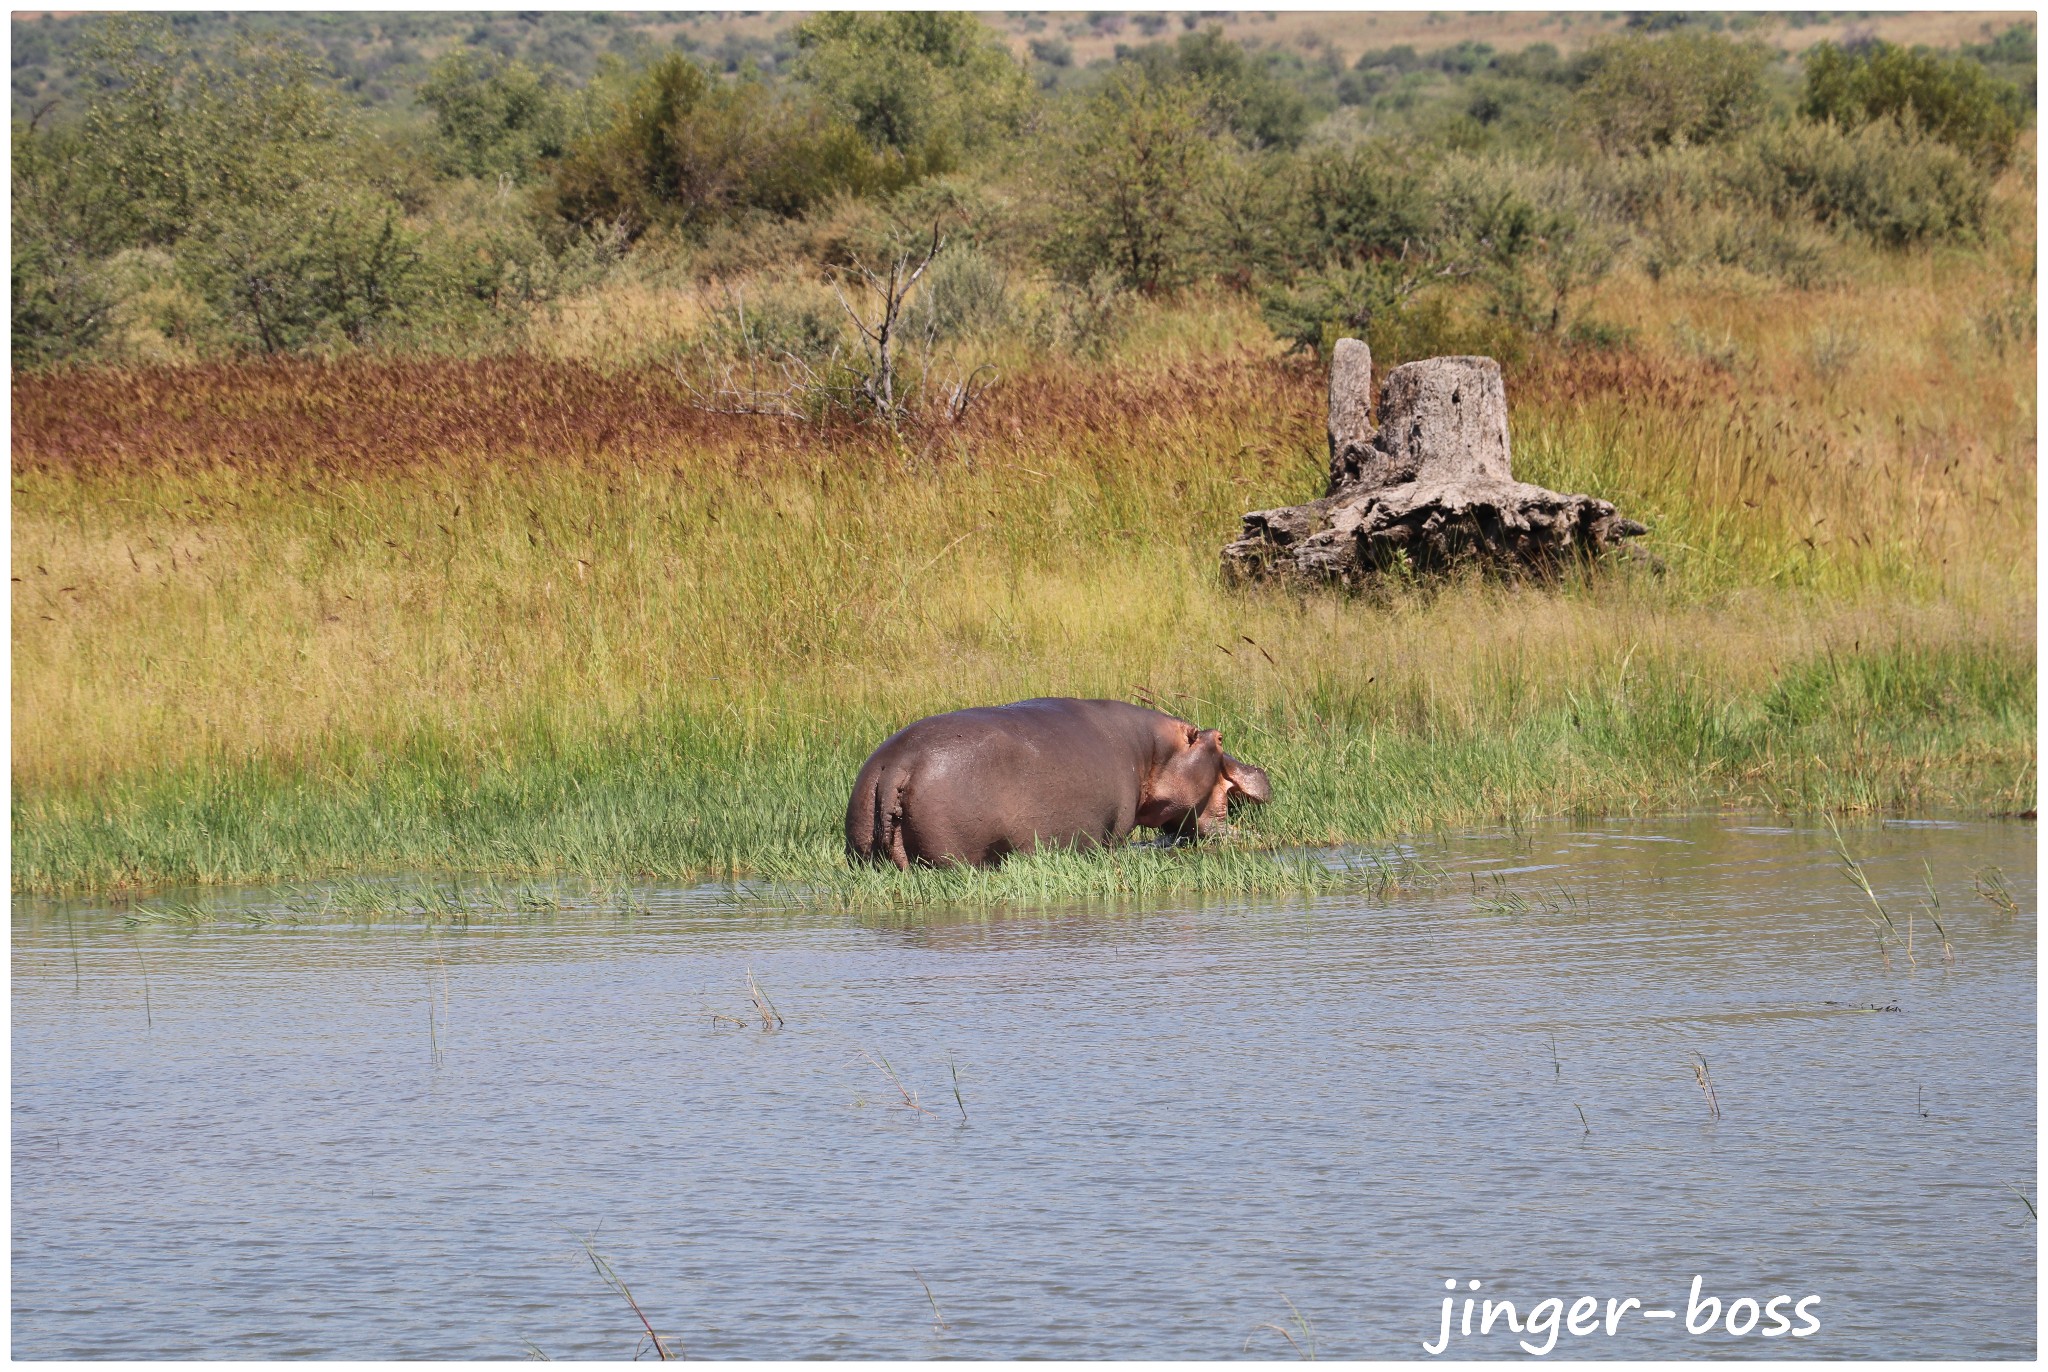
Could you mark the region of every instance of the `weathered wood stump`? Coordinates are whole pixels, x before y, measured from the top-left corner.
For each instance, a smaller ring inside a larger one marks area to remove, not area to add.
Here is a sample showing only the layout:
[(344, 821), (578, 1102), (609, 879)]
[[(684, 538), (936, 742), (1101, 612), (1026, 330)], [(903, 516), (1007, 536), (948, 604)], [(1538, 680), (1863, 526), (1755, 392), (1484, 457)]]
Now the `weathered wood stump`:
[(1222, 551), (1225, 573), (1241, 581), (1271, 578), (1360, 586), (1392, 570), (1437, 573), (1468, 562), (1503, 571), (1552, 575), (1568, 563), (1624, 548), (1623, 540), (1648, 532), (1644, 525), (1619, 515), (1611, 503), (1591, 496), (1559, 493), (1513, 479), (1510, 467), (1506, 401), (1501, 371), (1494, 359), (1472, 356), (1440, 357), (1403, 365), (1386, 376), (1377, 428), (1371, 421), (1372, 362), (1365, 343), (1345, 338), (1334, 349), (1329, 394), (1330, 476), (1325, 496), (1308, 504), (1245, 514), (1242, 535)]

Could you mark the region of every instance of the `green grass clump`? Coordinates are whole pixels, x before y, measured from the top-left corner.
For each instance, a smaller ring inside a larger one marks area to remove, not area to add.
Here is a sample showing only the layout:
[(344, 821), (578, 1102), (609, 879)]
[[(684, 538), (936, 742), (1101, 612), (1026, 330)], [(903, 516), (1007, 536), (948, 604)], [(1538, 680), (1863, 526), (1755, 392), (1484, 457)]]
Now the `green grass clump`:
[(1014, 857), (993, 869), (961, 868), (896, 870), (892, 867), (849, 866), (820, 854), (810, 863), (792, 863), (764, 871), (762, 881), (745, 883), (743, 897), (747, 902), (843, 910), (1062, 906), (1098, 902), (1142, 904), (1170, 896), (1243, 897), (1300, 893), (1308, 896), (1385, 886), (1387, 868), (1338, 866), (1307, 850), (1278, 855), (1227, 842), (1199, 847), (1130, 846), (1103, 851), (1056, 850)]

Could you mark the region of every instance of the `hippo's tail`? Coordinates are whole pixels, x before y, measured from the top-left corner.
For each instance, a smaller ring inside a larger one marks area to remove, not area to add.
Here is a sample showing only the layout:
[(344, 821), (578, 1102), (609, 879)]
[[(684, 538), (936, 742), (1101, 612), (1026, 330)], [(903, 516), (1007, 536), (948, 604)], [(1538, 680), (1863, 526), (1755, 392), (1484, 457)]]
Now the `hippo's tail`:
[(849, 859), (879, 863), (888, 862), (907, 870), (909, 862), (902, 831), (903, 795), (907, 779), (902, 768), (883, 766), (862, 774), (856, 782), (847, 813), (845, 831)]

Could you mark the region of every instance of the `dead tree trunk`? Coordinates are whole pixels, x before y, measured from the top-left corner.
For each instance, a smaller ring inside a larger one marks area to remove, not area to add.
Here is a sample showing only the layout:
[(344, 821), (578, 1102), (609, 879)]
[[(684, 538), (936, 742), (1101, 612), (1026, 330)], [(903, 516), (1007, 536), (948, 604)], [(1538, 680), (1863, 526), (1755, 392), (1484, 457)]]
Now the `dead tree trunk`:
[(1590, 496), (1559, 493), (1513, 479), (1510, 466), (1506, 400), (1500, 367), (1490, 357), (1440, 357), (1403, 365), (1387, 375), (1376, 428), (1371, 421), (1372, 363), (1366, 344), (1344, 338), (1333, 351), (1329, 398), (1330, 479), (1324, 497), (1304, 505), (1247, 513), (1240, 538), (1223, 549), (1224, 572), (1237, 581), (1271, 578), (1358, 587), (1388, 572), (1435, 574), (1468, 562), (1510, 573), (1553, 574), (1569, 563), (1624, 547), (1623, 540), (1648, 532), (1643, 524), (1621, 517), (1609, 502)]

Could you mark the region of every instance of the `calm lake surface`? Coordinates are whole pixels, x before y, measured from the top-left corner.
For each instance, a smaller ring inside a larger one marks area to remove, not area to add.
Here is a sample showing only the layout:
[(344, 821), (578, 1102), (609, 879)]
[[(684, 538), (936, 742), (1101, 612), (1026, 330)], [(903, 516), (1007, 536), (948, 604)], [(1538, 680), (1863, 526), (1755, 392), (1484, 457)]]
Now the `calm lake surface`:
[[(589, 1238), (676, 1353), (692, 1357), (1294, 1357), (1420, 1357), (1441, 1339), (1446, 1279), (1460, 1283), (1445, 1357), (1520, 1357), (1546, 1333), (1459, 1333), (1464, 1298), (1512, 1300), (1524, 1322), (1546, 1299), (1599, 1301), (1584, 1337), (1557, 1327), (1552, 1357), (2032, 1357), (2036, 1349), (2035, 827), (1923, 822), (1843, 831), (1900, 932), (1886, 968), (1867, 898), (1846, 880), (1826, 829), (1722, 818), (1559, 824), (1408, 849), (1441, 875), (1375, 896), (891, 917), (760, 910), (715, 887), (598, 896), (561, 887), (562, 909), (506, 908), (463, 924), (316, 913), (320, 889), (191, 895), (211, 917), (125, 922), (121, 910), (16, 898), (13, 922), (12, 1338), (16, 1358), (174, 1358), (631, 1356), (643, 1330), (585, 1255)], [(1704, 1299), (1813, 1302), (1807, 1337), (1687, 1333), (1692, 1280)], [(1972, 889), (1986, 866), (2001, 867), (2019, 908), (2007, 915)], [(786, 1022), (764, 1032), (748, 996), (750, 970)], [(1924, 908), (1930, 871), (1954, 962)], [(1719, 1119), (1694, 1069), (1705, 1058)]]

